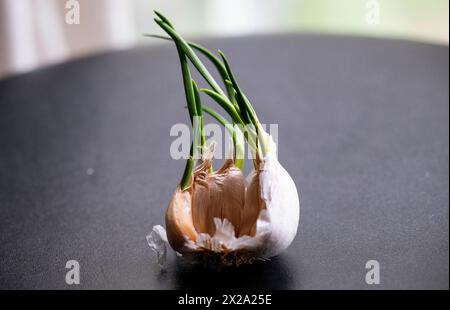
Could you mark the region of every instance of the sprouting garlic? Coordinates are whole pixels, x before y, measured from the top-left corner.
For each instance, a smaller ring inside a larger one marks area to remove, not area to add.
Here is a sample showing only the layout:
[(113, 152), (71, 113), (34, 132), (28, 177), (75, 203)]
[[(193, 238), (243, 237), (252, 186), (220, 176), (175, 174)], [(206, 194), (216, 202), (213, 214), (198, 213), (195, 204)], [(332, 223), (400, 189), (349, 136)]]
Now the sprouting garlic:
[[(150, 247), (158, 253), (158, 260), (160, 264), (165, 260), (166, 246), (167, 241), (178, 254), (200, 258), (209, 265), (214, 265), (214, 261), (220, 264), (235, 265), (252, 262), (256, 258), (267, 258), (277, 255), (288, 247), (296, 235), (299, 218), (299, 201), (296, 187), (291, 177), (278, 161), (276, 153), (276, 146), (271, 136), (267, 135), (259, 120), (253, 107), (239, 85), (223, 52), (218, 51), (222, 62), (211, 52), (201, 46), (187, 42), (177, 33), (169, 20), (160, 13), (155, 11), (155, 22), (166, 32), (178, 48), (188, 111), (194, 130), (196, 128), (194, 120), (200, 118), (200, 144), (193, 141), (191, 151), (199, 147), (203, 149), (206, 141), (203, 130), (203, 112), (207, 113), (227, 128), (227, 120), (219, 113), (201, 103), (200, 91), (206, 94), (220, 105), (238, 127), (230, 129), (236, 150), (242, 150), (243, 145), (237, 139), (239, 133), (243, 133), (244, 138), (253, 152), (261, 156), (254, 161), (256, 167), (248, 179), (247, 189), (241, 171), (243, 162), (236, 151), (236, 168), (234, 160), (227, 160), (221, 169), (210, 174), (213, 150), (207, 151), (203, 154), (202, 163), (192, 172), (192, 157), (187, 162), (183, 177), (171, 200), (166, 212), (166, 221), (167, 233), (160, 225), (154, 226), (152, 232), (147, 238)], [(216, 67), (226, 88), (226, 92), (220, 87), (195, 53), (192, 48), (205, 55)], [(212, 89), (199, 89), (190, 73), (188, 59)], [(238, 128), (250, 126), (248, 131)]]
[(212, 157), (207, 158), (193, 171), (193, 178), (191, 186), (184, 190), (177, 188), (167, 209), (166, 216), (167, 239), (163, 228), (158, 225), (154, 227), (152, 233), (147, 238), (150, 246), (158, 253), (158, 257), (162, 257), (161, 252), (166, 252), (165, 248), (161, 247), (162, 241), (167, 240), (173, 249), (182, 255), (192, 253), (213, 253), (226, 255), (232, 253), (239, 257), (239, 253), (244, 253), (245, 259), (229, 261), (224, 263), (231, 264), (250, 262), (256, 258), (269, 258), (277, 255), (286, 249), (291, 243), (296, 235), (299, 218), (299, 201), (296, 187), (291, 177), (278, 161), (276, 154), (276, 145), (269, 135), (270, 152), (257, 163), (257, 168), (249, 176), (247, 189), (245, 189), (242, 171), (235, 167), (232, 160), (227, 160), (221, 169), (213, 173), (209, 173)]

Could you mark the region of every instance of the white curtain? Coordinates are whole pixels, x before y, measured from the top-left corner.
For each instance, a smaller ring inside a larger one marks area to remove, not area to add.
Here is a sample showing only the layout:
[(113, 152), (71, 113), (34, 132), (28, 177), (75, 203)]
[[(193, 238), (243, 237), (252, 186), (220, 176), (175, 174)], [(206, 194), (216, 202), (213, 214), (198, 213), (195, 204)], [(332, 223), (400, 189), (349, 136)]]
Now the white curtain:
[[(271, 17), (280, 15), (282, 6), (277, 4), (280, 0), (0, 0), (0, 79), (6, 76), (22, 72), (26, 72), (45, 65), (56, 63), (95, 52), (131, 46), (137, 43), (156, 44), (161, 41), (142, 37), (142, 33), (164, 33), (153, 21), (153, 9), (159, 10), (171, 18), (184, 35), (190, 36), (215, 35), (242, 35), (258, 32), (266, 32), (277, 27), (277, 21)], [(80, 10), (80, 24), (66, 24), (66, 14), (71, 10), (65, 7), (68, 2), (78, 2)]]
[(67, 0), (0, 0), (0, 78), (8, 75), (31, 70), (41, 66), (66, 60), (70, 58), (108, 49), (126, 47), (135, 43), (138, 34), (136, 28), (132, 1), (126, 0), (78, 0), (80, 11), (80, 24), (66, 24)]

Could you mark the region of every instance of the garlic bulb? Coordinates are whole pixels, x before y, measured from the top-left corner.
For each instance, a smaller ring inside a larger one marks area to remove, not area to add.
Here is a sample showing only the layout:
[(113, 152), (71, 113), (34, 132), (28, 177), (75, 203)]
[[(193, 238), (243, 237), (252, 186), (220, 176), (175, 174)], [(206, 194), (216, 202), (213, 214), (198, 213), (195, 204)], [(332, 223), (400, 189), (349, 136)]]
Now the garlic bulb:
[[(291, 177), (277, 160), (275, 142), (270, 138), (270, 152), (259, 162), (258, 169), (250, 174), (247, 190), (244, 186), (244, 179), (241, 171), (235, 167), (232, 160), (228, 159), (218, 172), (208, 173), (212, 158), (208, 158), (194, 170), (194, 177), (191, 186), (184, 190), (177, 188), (167, 209), (166, 216), (167, 239), (171, 247), (180, 254), (200, 253), (205, 254), (209, 252), (226, 255), (233, 258), (221, 260), (225, 264), (231, 264), (251, 262), (254, 258), (269, 258), (279, 254), (289, 246), (296, 235), (299, 218), (299, 201), (296, 187)], [(158, 253), (166, 251), (164, 247), (157, 248), (154, 244), (161, 244), (160, 240), (164, 240), (165, 232), (160, 225), (153, 227), (153, 234), (148, 236), (149, 245)], [(229, 253), (238, 254), (233, 256)]]
[[(154, 226), (152, 231), (147, 237), (148, 244), (158, 255), (158, 262), (163, 266), (166, 256), (168, 243), (180, 255), (202, 260), (208, 265), (238, 265), (251, 262), (255, 259), (265, 259), (279, 254), (289, 246), (296, 235), (299, 218), (299, 200), (295, 183), (277, 159), (277, 147), (270, 135), (265, 132), (250, 102), (239, 85), (224, 54), (219, 51), (222, 62), (212, 53), (205, 48), (186, 41), (177, 33), (169, 20), (159, 12), (155, 12), (156, 16), (155, 21), (170, 37), (165, 39), (173, 40), (177, 47), (183, 76), (183, 81), (188, 111), (194, 130), (199, 129), (201, 141), (193, 141), (191, 148), (191, 156), (188, 160), (180, 184), (175, 191), (167, 209), (165, 219), (167, 231), (160, 225)], [(227, 159), (219, 170), (211, 172), (214, 144), (205, 151), (206, 141), (203, 130), (203, 112), (208, 113), (230, 131), (236, 151), (233, 159)], [(244, 141), (239, 141), (240, 133), (257, 157), (253, 162), (255, 170), (250, 174), (246, 185), (242, 174)], [(222, 89), (197, 56), (192, 48), (196, 49), (210, 60), (217, 69), (227, 90)], [(229, 123), (220, 113), (201, 103), (200, 91), (208, 95), (224, 109), (236, 126), (229, 128)], [(191, 75), (188, 59), (212, 88), (199, 90)], [(193, 170), (193, 149), (204, 151), (201, 163)]]

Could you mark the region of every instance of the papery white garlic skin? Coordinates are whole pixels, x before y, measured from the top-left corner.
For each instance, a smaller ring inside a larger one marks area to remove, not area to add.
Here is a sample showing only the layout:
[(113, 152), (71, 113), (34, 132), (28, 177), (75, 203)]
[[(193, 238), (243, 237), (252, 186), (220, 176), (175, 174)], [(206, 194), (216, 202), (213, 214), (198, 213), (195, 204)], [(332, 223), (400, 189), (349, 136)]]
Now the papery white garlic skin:
[(166, 230), (160, 225), (155, 225), (150, 233), (146, 238), (149, 246), (157, 255), (158, 263), (161, 268), (165, 269), (167, 250), (166, 245), (168, 242)]
[[(259, 171), (259, 180), (261, 193), (261, 197), (265, 204), (268, 220), (268, 231), (270, 231), (262, 245), (260, 255), (264, 257), (272, 257), (277, 255), (284, 251), (292, 242), (297, 232), (299, 220), (300, 207), (299, 202), (299, 198), (296, 186), (290, 175), (279, 162), (277, 158), (276, 145), (271, 136), (269, 136), (270, 150), (263, 159)], [(261, 221), (256, 225), (262, 225)]]

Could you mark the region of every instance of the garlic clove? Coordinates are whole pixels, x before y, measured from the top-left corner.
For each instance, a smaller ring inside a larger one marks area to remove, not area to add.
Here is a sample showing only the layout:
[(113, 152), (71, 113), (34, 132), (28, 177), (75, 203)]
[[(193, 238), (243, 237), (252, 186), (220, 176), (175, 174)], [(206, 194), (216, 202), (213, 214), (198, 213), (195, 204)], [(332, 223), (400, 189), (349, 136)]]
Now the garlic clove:
[(192, 211), (193, 223), (198, 233), (206, 233), (213, 237), (216, 231), (215, 218), (226, 219), (233, 225), (237, 233), (241, 219), (241, 210), (243, 209), (245, 198), (245, 191), (244, 178), (241, 171), (236, 167), (230, 158), (224, 164), (217, 172), (212, 173), (208, 173), (210, 162), (204, 162), (202, 167), (194, 173)]
[(261, 252), (263, 256), (268, 257), (276, 256), (286, 249), (292, 242), (297, 232), (299, 220), (300, 207), (298, 194), (296, 186), (293, 180), (289, 174), (279, 162), (276, 153), (276, 145), (271, 136), (269, 136), (270, 152), (262, 159), (259, 174), (253, 178), (259, 177), (260, 192), (260, 196), (267, 210), (270, 226), (270, 234), (268, 235)]
[(211, 161), (206, 161), (196, 169), (193, 174), (193, 182), (192, 186), (193, 198), (192, 200), (196, 202), (192, 206), (192, 218), (193, 224), (197, 232), (202, 233), (211, 233), (212, 230), (209, 224), (208, 218), (209, 219), (211, 211), (209, 207), (211, 203), (210, 200), (210, 192), (215, 192), (215, 184), (208, 177), (209, 170), (211, 165)]
[(244, 207), (245, 199), (245, 186), (244, 177), (240, 169), (235, 166), (233, 160), (229, 159), (228, 158), (220, 170), (214, 175), (218, 190), (221, 194), (217, 197), (220, 199), (217, 204), (212, 206), (214, 211), (212, 215), (213, 218), (227, 219), (234, 227), (236, 236), (238, 233), (241, 220), (241, 212)]
[(166, 215), (165, 219), (167, 232), (167, 238), (172, 248), (178, 252), (182, 252), (187, 239), (195, 241), (197, 237), (197, 232), (194, 227), (192, 219), (191, 194), (190, 189), (182, 190), (178, 186), (166, 211)]
[[(246, 235), (250, 236), (254, 236), (256, 232), (256, 228), (257, 220), (261, 211), (265, 208), (265, 204), (261, 197), (261, 192), (259, 178), (259, 169), (258, 167), (248, 176), (248, 183), (245, 195), (245, 203), (244, 208), (242, 214), (240, 236)], [(259, 162), (257, 165), (260, 166)]]

